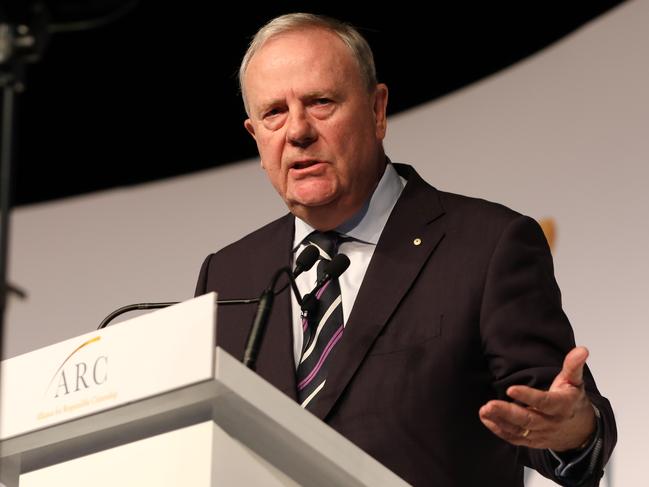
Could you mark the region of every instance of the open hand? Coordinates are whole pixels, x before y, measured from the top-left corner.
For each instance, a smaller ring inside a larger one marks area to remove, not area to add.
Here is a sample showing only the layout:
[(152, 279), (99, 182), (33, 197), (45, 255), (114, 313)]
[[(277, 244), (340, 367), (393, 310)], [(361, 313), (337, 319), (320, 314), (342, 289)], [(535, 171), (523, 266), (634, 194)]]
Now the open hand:
[(509, 387), (506, 392), (508, 396), (522, 404), (498, 400), (491, 400), (480, 408), (479, 415), (482, 422), (496, 435), (512, 444), (534, 448), (550, 449), (559, 452), (578, 448), (585, 445), (596, 429), (596, 420), (594, 410), (584, 390), (583, 371), (589, 352), (585, 347), (576, 347), (566, 355), (561, 372), (556, 376), (549, 390), (544, 391), (526, 386), (518, 385)]

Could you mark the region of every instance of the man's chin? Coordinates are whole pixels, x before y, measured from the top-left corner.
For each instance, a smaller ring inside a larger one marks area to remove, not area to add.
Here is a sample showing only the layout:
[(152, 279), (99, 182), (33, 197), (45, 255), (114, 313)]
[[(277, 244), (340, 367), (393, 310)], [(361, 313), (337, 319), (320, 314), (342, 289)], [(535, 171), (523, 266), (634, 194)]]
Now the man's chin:
[(299, 201), (293, 201), (286, 203), (290, 211), (296, 214), (301, 213), (306, 213), (324, 211), (331, 207), (331, 200), (303, 200)]
[(336, 198), (335, 193), (329, 191), (327, 192), (307, 192), (292, 195), (287, 198), (287, 203), (289, 208), (296, 207), (300, 207), (317, 209), (323, 207), (329, 206)]
[(336, 198), (312, 198), (310, 199), (294, 199), (286, 202), (289, 210), (292, 213), (296, 216), (306, 221), (310, 221), (314, 217), (318, 217), (321, 215), (332, 211), (334, 206), (333, 203)]

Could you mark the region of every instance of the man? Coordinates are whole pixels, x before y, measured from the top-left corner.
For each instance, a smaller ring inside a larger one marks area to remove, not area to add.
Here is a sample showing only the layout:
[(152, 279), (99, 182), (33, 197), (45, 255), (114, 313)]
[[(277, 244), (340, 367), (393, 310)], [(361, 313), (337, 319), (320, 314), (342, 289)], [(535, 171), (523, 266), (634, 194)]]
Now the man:
[[(572, 330), (562, 310), (547, 244), (536, 222), (499, 205), (438, 191), (424, 182), (410, 166), (391, 164), (381, 145), (386, 133), (387, 86), (377, 83), (371, 50), (356, 30), (335, 20), (304, 14), (292, 14), (274, 19), (257, 33), (241, 64), (240, 81), (247, 114), (245, 127), (257, 143), (263, 168), (291, 213), (205, 259), (195, 293), (219, 291), (221, 299), (259, 295), (276, 269), (290, 264), (306, 245), (316, 244), (324, 261), (340, 252), (350, 257), (351, 268), (318, 295), (319, 307), (303, 316), (295, 297), (278, 296), (257, 364), (258, 373), (413, 485), (460, 486), (522, 486), (524, 464), (566, 485), (597, 485), (617, 438), (611, 405), (598, 392), (585, 363), (588, 351), (574, 345)], [(254, 309), (226, 307), (219, 310), (218, 344), (241, 359)], [(312, 290), (318, 270), (303, 273), (298, 283), (302, 294)]]

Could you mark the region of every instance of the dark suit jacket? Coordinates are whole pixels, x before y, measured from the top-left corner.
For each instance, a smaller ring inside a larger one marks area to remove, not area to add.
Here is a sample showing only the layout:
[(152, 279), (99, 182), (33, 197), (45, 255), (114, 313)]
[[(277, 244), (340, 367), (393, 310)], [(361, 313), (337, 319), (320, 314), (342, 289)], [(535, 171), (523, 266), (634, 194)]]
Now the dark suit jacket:
[[(560, 292), (554, 278), (552, 259), (542, 231), (534, 221), (497, 204), (438, 191), (423, 181), (410, 166), (394, 165), (408, 182), (381, 236), (345, 328), (343, 337), (332, 353), (327, 383), (319, 395), (314, 414), (413, 485), (510, 487), (523, 485), (523, 463), (552, 478), (555, 464), (546, 451), (515, 447), (497, 438), (482, 425), (477, 410), (491, 398), (504, 398), (507, 387), (518, 383), (546, 389), (560, 370), (564, 356), (575, 345), (572, 329), (561, 307)], [(286, 215), (209, 257), (203, 263), (195, 294), (217, 291), (221, 299), (259, 296), (276, 269), (291, 264), (294, 217)], [(290, 295), (278, 295), (257, 364), (258, 373), (290, 397), (296, 398)], [(255, 306), (219, 307), (217, 322), (217, 343), (240, 360)], [(617, 437), (610, 403), (598, 393), (591, 374), (586, 372), (586, 389), (603, 416), (604, 449), (595, 475), (586, 485), (596, 485)]]

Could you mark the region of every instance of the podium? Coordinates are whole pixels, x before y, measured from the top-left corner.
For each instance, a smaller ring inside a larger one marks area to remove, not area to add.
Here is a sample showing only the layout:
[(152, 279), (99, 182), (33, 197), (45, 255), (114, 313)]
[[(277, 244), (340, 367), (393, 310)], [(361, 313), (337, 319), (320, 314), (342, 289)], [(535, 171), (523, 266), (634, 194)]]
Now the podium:
[(2, 374), (0, 404), (0, 483), (7, 487), (64, 486), (270, 486), (404, 486), (408, 484), (221, 349), (215, 347), (215, 294), (211, 294), (1, 362)]

